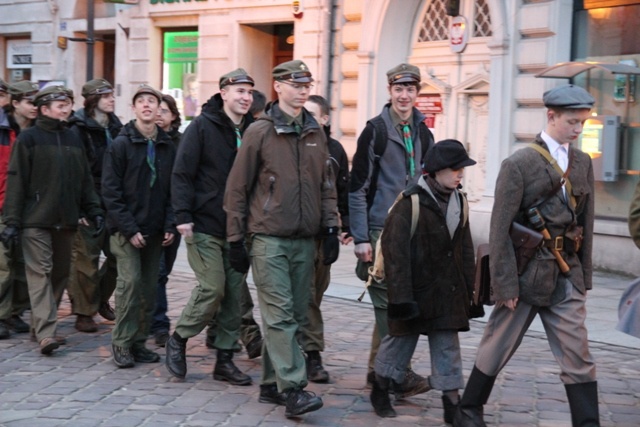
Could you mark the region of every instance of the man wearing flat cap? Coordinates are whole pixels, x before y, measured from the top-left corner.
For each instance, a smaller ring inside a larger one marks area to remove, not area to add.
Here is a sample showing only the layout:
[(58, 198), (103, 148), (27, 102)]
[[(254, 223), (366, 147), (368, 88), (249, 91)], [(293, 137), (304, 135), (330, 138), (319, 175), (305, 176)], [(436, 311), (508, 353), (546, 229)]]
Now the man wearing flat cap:
[[(325, 134), (314, 118), (303, 106), (309, 96), (313, 81), (312, 74), (304, 62), (294, 60), (277, 65), (273, 70), (274, 88), (279, 97), (247, 131), (230, 174), (224, 200), (224, 208), (227, 214), (227, 239), (230, 244), (230, 262), (232, 267), (243, 273), (248, 270), (250, 262), (257, 291), (262, 318), (265, 326), (265, 338), (262, 357), (263, 367), (260, 396), (260, 402), (286, 405), (285, 416), (292, 417), (322, 408), (322, 399), (304, 390), (307, 384), (305, 359), (296, 339), (297, 328), (304, 320), (310, 296), (310, 285), (314, 272), (315, 236), (324, 235), (324, 262), (328, 265), (337, 259), (339, 247), (338, 230), (337, 198)], [(247, 234), (251, 239), (250, 257), (245, 242)]]
[(196, 275), (198, 282), (176, 325), (174, 332), (166, 344), (166, 367), (173, 376), (184, 378), (187, 372), (186, 355), (186, 340), (199, 334), (207, 325), (212, 316), (217, 315), (217, 332), (213, 345), (217, 350), (217, 358), (212, 377), (220, 381), (227, 381), (234, 385), (251, 385), (252, 378), (241, 372), (232, 361), (234, 350), (241, 350), (238, 343), (241, 322), (240, 297), (246, 271), (238, 272), (230, 266), (230, 248), (226, 240), (226, 217), (223, 207), (224, 190), (244, 133), (253, 120), (252, 115), (248, 113), (252, 103), (253, 79), (244, 69), (240, 68), (219, 77), (220, 92), (211, 97), (202, 107), (201, 114), (194, 119), (186, 129), (179, 147), (172, 175), (172, 202), (176, 217), (177, 228), (186, 242), (189, 262)]
[[(359, 138), (352, 162), (349, 200), (350, 224), (355, 246), (355, 254), (358, 260), (356, 273), (360, 279), (367, 281), (367, 271), (374, 261), (374, 248), (382, 230), (389, 209), (398, 195), (410, 184), (416, 183), (421, 175), (423, 158), (433, 143), (433, 136), (424, 123), (425, 116), (414, 107), (420, 88), (420, 69), (414, 65), (402, 63), (387, 71), (387, 79), (390, 102), (384, 106), (380, 114), (368, 121)], [(368, 288), (374, 308), (376, 322), (372, 339), (367, 378), (367, 383), (371, 384), (375, 378), (374, 361), (380, 341), (388, 333), (387, 310), (387, 288), (385, 282), (374, 282)], [(429, 391), (428, 380), (408, 369), (405, 381), (394, 385), (396, 397), (405, 397)]]
[(114, 362), (119, 368), (131, 368), (137, 363), (155, 363), (160, 361), (160, 355), (147, 348), (146, 344), (155, 307), (158, 275), (162, 248), (171, 245), (176, 233), (170, 194), (171, 169), (175, 158), (175, 145), (169, 136), (156, 123), (162, 98), (162, 94), (149, 85), (141, 84), (133, 95), (132, 108), (135, 118), (126, 124), (105, 153), (102, 177), (102, 197), (107, 213), (107, 228), (110, 235), (110, 249), (116, 259), (117, 269), (117, 279), (115, 292), (116, 322), (112, 332), (112, 350)]
[[(497, 179), (489, 235), (492, 297), (496, 304), (487, 323), (477, 354), (475, 364), (456, 414), (454, 426), (484, 426), (483, 405), (487, 402), (497, 375), (517, 349), (532, 320), (538, 315), (544, 326), (551, 349), (560, 367), (560, 379), (564, 383), (569, 403), (573, 426), (599, 426), (598, 396), (595, 363), (589, 351), (585, 321), (586, 292), (592, 288), (592, 260), (594, 209), (594, 176), (590, 157), (574, 146), (594, 104), (594, 98), (583, 88), (573, 85), (562, 85), (545, 92), (543, 98), (546, 108), (546, 127), (533, 142), (504, 160)], [(524, 269), (518, 269), (515, 250), (509, 235), (513, 221), (547, 235)]]
[(0, 234), (0, 239), (6, 248), (15, 245), (20, 237), (25, 260), (27, 281), (32, 310), (32, 326), (42, 354), (50, 354), (61, 345), (55, 334), (57, 323), (57, 303), (65, 289), (69, 274), (72, 245), (80, 216), (84, 215), (96, 223), (104, 224), (104, 213), (94, 189), (82, 141), (68, 128), (66, 123), (72, 110), (72, 92), (63, 86), (49, 86), (36, 94), (34, 101), (39, 111), (35, 126), (21, 132), (14, 146), (9, 168), (3, 218), (6, 227)]
[[(96, 332), (98, 327), (92, 316), (98, 313), (104, 318), (111, 321), (115, 320), (115, 314), (108, 301), (115, 290), (117, 273), (116, 261), (110, 250), (108, 234), (104, 228), (90, 222), (83, 218), (76, 235), (72, 260), (72, 272), (68, 286), (68, 291), (72, 305), (72, 313), (76, 315), (75, 328), (81, 332)], [(71, 128), (82, 140), (85, 146), (85, 151), (91, 170), (96, 191), (101, 198), (101, 186), (103, 159), (107, 149), (120, 132), (122, 124), (115, 114), (115, 98), (112, 85), (104, 79), (94, 79), (83, 85), (84, 108), (79, 109), (70, 119)], [(105, 253), (106, 261), (100, 266), (100, 254)], [(97, 232), (99, 227), (101, 232)]]

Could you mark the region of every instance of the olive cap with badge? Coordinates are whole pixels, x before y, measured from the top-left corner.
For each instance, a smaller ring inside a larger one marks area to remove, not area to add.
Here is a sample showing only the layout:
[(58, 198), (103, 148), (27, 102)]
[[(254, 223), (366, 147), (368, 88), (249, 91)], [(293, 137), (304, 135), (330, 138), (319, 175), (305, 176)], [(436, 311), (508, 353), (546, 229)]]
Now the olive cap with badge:
[(99, 95), (113, 93), (113, 87), (107, 80), (103, 79), (93, 79), (84, 84), (82, 88), (82, 96), (86, 98), (91, 95)]
[(424, 171), (432, 175), (441, 170), (449, 168), (456, 170), (469, 166), (475, 165), (476, 161), (470, 158), (466, 150), (460, 141), (452, 139), (447, 139), (438, 142), (429, 149), (426, 155), (426, 160), (424, 164)]
[(149, 85), (145, 84), (140, 84), (137, 89), (132, 98), (132, 103), (135, 103), (136, 98), (141, 95), (144, 94), (150, 94), (154, 96), (158, 99), (158, 103), (162, 103), (162, 94), (158, 91)]
[(254, 79), (242, 68), (238, 68), (220, 77), (219, 82), (219, 88), (221, 89), (228, 85), (243, 84), (249, 84), (253, 87), (255, 84)]
[(421, 80), (421, 76), (419, 68), (417, 66), (405, 63), (403, 63), (394, 67), (387, 72), (388, 85), (404, 83), (411, 83), (419, 86)]
[(314, 81), (312, 74), (304, 62), (300, 60), (292, 60), (280, 64), (273, 68), (272, 73), (274, 80), (279, 81), (283, 81), (293, 83), (310, 83)]
[(73, 102), (73, 91), (65, 86), (59, 85), (52, 85), (44, 88), (38, 92), (35, 96), (34, 102), (38, 107), (50, 102), (57, 101), (63, 101), (68, 100)]
[(581, 87), (571, 84), (565, 84), (546, 91), (543, 95), (543, 102), (546, 107), (551, 108), (576, 109), (591, 109), (596, 101), (591, 94)]
[(8, 91), (12, 96), (25, 98), (31, 101), (35, 99), (36, 94), (38, 93), (40, 89), (37, 83), (32, 82), (28, 80), (24, 80), (8, 85)]
[(8, 85), (4, 80), (0, 79), (0, 92), (4, 92), (7, 93), (8, 91)]

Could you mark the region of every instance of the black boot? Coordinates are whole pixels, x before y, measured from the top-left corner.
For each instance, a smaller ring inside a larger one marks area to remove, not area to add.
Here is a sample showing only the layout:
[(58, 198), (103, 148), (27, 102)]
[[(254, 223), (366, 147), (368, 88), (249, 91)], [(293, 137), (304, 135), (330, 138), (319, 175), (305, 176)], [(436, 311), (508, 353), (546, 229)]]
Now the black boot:
[(323, 405), (323, 401), (312, 392), (308, 392), (301, 388), (295, 388), (286, 391), (286, 397), (285, 417), (292, 417), (320, 409)]
[(328, 372), (324, 369), (319, 351), (308, 351), (307, 354), (306, 363), (307, 373), (307, 377), (309, 381), (317, 383), (327, 383), (329, 380), (329, 376)]
[(443, 416), (445, 423), (449, 424), (453, 424), (454, 417), (459, 401), (459, 399), (454, 402), (447, 396), (443, 394), (442, 396), (443, 410), (444, 416)]
[(180, 337), (175, 332), (168, 340), (166, 344), (166, 353), (165, 362), (167, 369), (171, 375), (181, 379), (185, 377), (187, 372), (186, 357), (186, 346), (187, 340)]
[(396, 417), (396, 413), (391, 404), (389, 393), (389, 388), (392, 381), (391, 379), (376, 375), (372, 385), (372, 390), (370, 396), (371, 403), (377, 415), (384, 418)]
[(213, 374), (213, 379), (221, 381), (227, 381), (233, 385), (250, 385), (252, 381), (251, 377), (241, 372), (235, 365), (232, 360), (233, 356), (233, 350), (217, 350), (217, 359)]
[(600, 426), (599, 419), (598, 394), (597, 381), (592, 382), (572, 384), (565, 384), (565, 387), (569, 403), (571, 414), (573, 427), (595, 427)]
[(486, 427), (483, 417), (483, 406), (487, 401), (491, 393), (496, 377), (487, 375), (483, 373), (475, 366), (474, 366), (455, 414), (453, 422), (453, 427)]

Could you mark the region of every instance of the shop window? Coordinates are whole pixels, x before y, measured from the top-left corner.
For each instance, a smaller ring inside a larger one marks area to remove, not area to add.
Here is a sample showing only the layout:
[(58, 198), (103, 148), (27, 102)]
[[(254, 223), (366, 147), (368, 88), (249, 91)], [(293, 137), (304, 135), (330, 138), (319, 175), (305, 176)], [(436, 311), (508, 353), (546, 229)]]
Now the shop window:
[(7, 39), (6, 44), (6, 66), (8, 73), (8, 82), (11, 83), (17, 82), (23, 80), (31, 80), (32, 56), (32, 45), (30, 39)]
[(434, 0), (430, 2), (424, 15), (418, 39), (418, 42), (427, 42), (448, 40), (449, 36), (449, 17), (446, 12), (446, 0)]
[(198, 41), (198, 31), (166, 31), (164, 35), (163, 62), (163, 78), (162, 91), (174, 97), (181, 113), (185, 120), (190, 120), (199, 113), (199, 108), (201, 103), (198, 99), (197, 63)]
[(489, 7), (486, 0), (477, 0), (475, 3), (474, 12), (474, 16), (473, 37), (488, 37), (492, 35), (492, 30)]

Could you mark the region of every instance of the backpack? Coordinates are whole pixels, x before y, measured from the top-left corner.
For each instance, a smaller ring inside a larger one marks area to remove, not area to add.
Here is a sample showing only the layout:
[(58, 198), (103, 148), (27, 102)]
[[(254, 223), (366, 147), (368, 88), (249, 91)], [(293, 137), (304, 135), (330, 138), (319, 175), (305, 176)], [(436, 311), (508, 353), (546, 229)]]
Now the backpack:
[[(377, 189), (377, 184), (380, 168), (380, 161), (386, 149), (388, 140), (387, 135), (387, 128), (384, 121), (379, 115), (368, 121), (375, 131), (375, 137), (373, 149), (374, 155), (373, 169), (371, 175), (369, 189), (366, 196), (367, 204), (367, 209), (371, 208)], [(433, 145), (433, 136), (431, 132), (424, 122), (420, 122), (419, 126), (420, 130), (419, 134), (421, 143), (422, 161), (431, 145)], [(372, 128), (366, 125), (364, 132), (371, 132)]]

